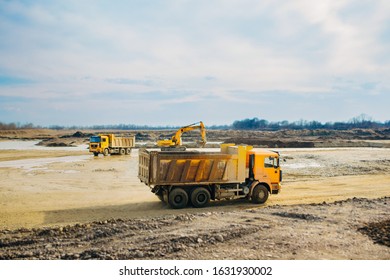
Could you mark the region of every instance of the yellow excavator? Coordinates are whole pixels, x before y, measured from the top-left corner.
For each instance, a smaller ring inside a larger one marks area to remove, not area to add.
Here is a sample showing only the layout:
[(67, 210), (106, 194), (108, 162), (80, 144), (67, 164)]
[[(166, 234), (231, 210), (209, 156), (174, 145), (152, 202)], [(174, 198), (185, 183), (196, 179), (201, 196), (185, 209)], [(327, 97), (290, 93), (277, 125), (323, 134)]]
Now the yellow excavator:
[(186, 147), (182, 145), (182, 141), (181, 137), (183, 133), (194, 130), (199, 129), (201, 135), (201, 139), (200, 143), (201, 147), (204, 147), (206, 143), (206, 130), (204, 125), (202, 121), (195, 123), (182, 127), (178, 130), (176, 132), (172, 137), (173, 138), (169, 139), (161, 140), (157, 141), (157, 146), (161, 147), (161, 151), (172, 150), (185, 151)]

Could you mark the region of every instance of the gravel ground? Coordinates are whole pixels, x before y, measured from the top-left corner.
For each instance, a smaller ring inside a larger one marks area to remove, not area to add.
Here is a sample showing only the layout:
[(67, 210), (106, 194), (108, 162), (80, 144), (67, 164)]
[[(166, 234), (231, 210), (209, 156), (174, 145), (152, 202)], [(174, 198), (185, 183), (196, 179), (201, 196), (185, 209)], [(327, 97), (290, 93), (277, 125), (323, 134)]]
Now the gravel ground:
[(170, 215), (148, 219), (113, 219), (96, 222), (47, 228), (4, 230), (0, 231), (0, 259), (102, 259), (106, 260), (119, 259), (390, 259), (389, 227), (390, 197), (378, 199), (368, 199), (356, 198), (332, 203), (286, 206), (257, 207), (250, 209), (213, 213), (206, 210), (202, 213)]

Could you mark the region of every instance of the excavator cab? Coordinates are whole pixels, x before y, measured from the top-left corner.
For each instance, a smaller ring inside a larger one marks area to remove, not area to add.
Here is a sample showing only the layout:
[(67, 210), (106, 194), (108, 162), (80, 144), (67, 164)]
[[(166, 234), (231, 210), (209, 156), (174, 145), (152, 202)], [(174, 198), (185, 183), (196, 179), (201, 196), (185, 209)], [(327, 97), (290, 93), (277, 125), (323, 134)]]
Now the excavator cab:
[(166, 139), (157, 141), (157, 146), (161, 147), (162, 152), (163, 151), (168, 151), (166, 150), (173, 151), (171, 150), (178, 151), (185, 151), (186, 147), (182, 145), (182, 141), (181, 137), (183, 133), (194, 130), (199, 129), (201, 134), (201, 140), (199, 143), (201, 147), (204, 147), (206, 143), (206, 130), (204, 125), (202, 121), (182, 127), (178, 130), (176, 132), (172, 137), (171, 139)]

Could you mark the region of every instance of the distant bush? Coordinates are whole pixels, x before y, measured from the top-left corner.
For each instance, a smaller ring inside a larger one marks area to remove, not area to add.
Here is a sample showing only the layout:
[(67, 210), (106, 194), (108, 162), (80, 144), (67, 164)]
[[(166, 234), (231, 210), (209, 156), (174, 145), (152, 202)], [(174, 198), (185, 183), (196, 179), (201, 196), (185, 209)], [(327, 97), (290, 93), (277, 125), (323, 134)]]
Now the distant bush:
[(24, 124), (22, 125), (19, 123), (6, 123), (0, 122), (0, 130), (8, 130), (23, 129), (27, 129), (38, 128), (31, 123)]

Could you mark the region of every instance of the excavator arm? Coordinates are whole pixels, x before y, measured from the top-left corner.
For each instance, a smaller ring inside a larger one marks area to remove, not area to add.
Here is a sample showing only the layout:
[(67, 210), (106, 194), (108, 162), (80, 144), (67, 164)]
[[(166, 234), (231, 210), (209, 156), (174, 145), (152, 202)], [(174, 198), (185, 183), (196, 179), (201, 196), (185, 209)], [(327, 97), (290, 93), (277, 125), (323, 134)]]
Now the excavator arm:
[(200, 121), (200, 122), (188, 125), (183, 127), (176, 131), (176, 132), (172, 137), (171, 139), (159, 140), (156, 144), (160, 147), (175, 147), (180, 146), (182, 145), (182, 141), (181, 137), (183, 133), (194, 130), (199, 129), (201, 134), (201, 141), (200, 143), (203, 148), (206, 143), (206, 130), (204, 125), (202, 121)]

